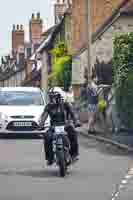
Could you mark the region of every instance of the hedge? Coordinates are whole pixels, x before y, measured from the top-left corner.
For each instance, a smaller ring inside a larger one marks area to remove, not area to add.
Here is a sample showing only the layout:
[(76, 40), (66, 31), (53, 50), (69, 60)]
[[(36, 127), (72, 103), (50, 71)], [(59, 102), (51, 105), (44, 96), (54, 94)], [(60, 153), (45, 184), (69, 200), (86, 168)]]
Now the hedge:
[(120, 117), (124, 124), (129, 128), (133, 128), (133, 33), (129, 33), (125, 34), (117, 35), (114, 40), (114, 47), (113, 66), (113, 73), (115, 90), (116, 104), (117, 109), (120, 114)]

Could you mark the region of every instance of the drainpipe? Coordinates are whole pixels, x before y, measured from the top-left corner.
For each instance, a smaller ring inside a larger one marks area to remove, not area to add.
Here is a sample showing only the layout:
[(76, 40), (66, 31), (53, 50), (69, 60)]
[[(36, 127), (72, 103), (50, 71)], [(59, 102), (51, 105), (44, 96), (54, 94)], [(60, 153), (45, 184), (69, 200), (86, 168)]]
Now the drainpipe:
[(88, 57), (88, 78), (90, 81), (91, 77), (92, 70), (91, 67), (92, 69), (91, 63), (91, 58), (92, 54), (91, 50), (92, 52), (91, 45), (92, 47), (91, 41), (92, 31), (92, 27), (91, 12), (91, 0), (87, 0), (87, 9), (88, 7), (87, 14), (87, 43)]

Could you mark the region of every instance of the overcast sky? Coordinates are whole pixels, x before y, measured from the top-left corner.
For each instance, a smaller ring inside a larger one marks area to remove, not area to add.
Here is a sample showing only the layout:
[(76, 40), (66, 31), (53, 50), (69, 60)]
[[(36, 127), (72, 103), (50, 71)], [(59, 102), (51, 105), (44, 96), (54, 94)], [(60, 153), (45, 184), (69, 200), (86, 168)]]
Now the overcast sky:
[[(11, 48), (11, 36), (12, 24), (22, 24), (24, 25), (27, 32), (28, 32), (28, 25), (30, 17), (33, 12), (40, 12), (42, 17), (44, 21), (44, 29), (46, 26), (46, 28), (52, 25), (54, 21), (53, 20), (53, 4), (54, 0), (9, 0), (1, 0), (0, 15), (0, 27), (1, 25), (0, 32), (0, 56), (4, 55), (10, 52)], [(26, 34), (26, 39), (28, 38), (28, 34)]]

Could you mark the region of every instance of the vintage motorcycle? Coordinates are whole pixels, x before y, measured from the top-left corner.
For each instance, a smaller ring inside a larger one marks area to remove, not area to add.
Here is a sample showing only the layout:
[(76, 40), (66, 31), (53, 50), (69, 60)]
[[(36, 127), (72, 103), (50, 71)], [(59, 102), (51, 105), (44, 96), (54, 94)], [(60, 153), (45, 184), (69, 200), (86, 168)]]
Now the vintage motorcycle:
[[(70, 166), (72, 162), (72, 159), (70, 153), (70, 143), (68, 138), (67, 133), (64, 126), (54, 126), (56, 127), (52, 127), (53, 130), (52, 135), (52, 146), (54, 157), (54, 163), (56, 163), (56, 164), (59, 168), (59, 173), (61, 177), (65, 177), (69, 164)], [(49, 127), (45, 128), (47, 127), (44, 128), (45, 132), (44, 134), (48, 131)]]

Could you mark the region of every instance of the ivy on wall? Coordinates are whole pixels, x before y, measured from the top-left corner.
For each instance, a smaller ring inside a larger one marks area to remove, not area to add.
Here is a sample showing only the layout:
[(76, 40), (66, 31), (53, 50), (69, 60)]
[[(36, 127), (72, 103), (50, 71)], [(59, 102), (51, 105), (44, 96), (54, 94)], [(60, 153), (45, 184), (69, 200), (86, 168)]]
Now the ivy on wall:
[(116, 104), (118, 110), (120, 114), (121, 119), (123, 120), (124, 124), (130, 128), (133, 128), (133, 33), (129, 33), (125, 34), (117, 35), (114, 40), (114, 47), (113, 66), (113, 73), (115, 90)]

